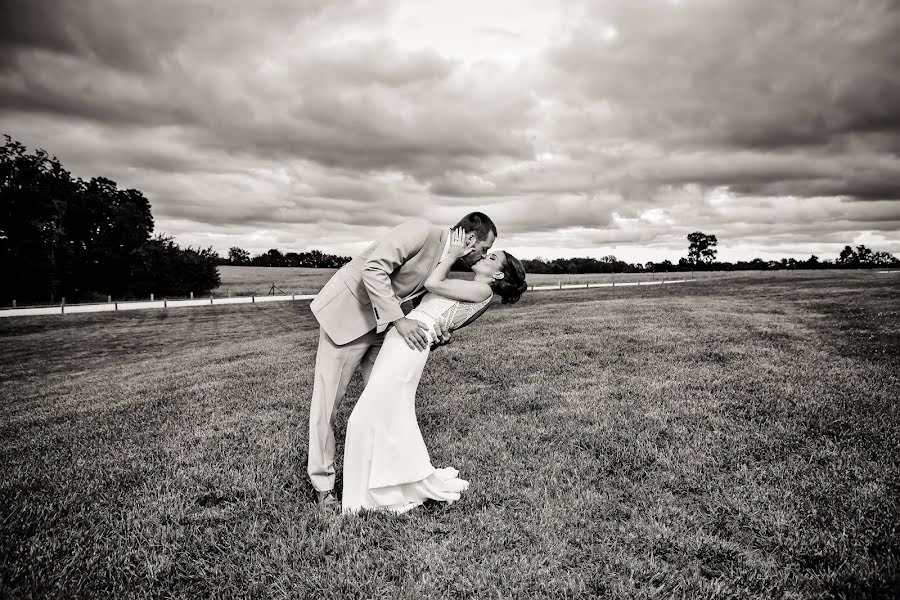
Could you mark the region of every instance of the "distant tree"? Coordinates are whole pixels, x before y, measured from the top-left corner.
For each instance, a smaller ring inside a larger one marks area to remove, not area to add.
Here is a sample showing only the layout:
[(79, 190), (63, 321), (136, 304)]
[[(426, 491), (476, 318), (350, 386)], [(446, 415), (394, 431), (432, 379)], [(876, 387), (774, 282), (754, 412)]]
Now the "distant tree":
[(694, 232), (686, 236), (689, 242), (688, 255), (688, 260), (691, 264), (710, 263), (715, 260), (717, 252), (716, 247), (717, 243), (717, 239), (715, 235), (708, 235), (701, 232)]
[(900, 260), (899, 260), (891, 254), (883, 251), (873, 252), (870, 258), (870, 261), (873, 266), (895, 266), (900, 265)]
[(865, 265), (870, 264), (872, 260), (873, 252), (868, 248), (864, 245), (860, 245), (856, 247), (856, 252), (857, 260), (860, 264)]
[(859, 258), (856, 252), (847, 244), (841, 251), (837, 260), (837, 264), (846, 267), (855, 266), (859, 264)]
[(265, 253), (255, 256), (251, 259), (251, 263), (253, 266), (276, 267), (280, 267), (287, 266), (283, 254), (277, 249), (270, 249)]
[(675, 270), (675, 266), (670, 260), (666, 259), (657, 264), (656, 267), (658, 269), (662, 272), (670, 272)]
[(250, 264), (250, 253), (242, 248), (236, 247), (230, 247), (228, 254), (228, 264), (235, 266), (245, 266)]

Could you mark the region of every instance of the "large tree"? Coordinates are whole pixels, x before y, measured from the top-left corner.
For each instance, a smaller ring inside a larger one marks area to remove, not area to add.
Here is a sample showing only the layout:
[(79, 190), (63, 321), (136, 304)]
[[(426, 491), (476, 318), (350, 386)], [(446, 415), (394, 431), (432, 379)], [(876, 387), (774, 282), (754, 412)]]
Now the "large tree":
[(717, 245), (717, 239), (715, 235), (708, 235), (701, 232), (694, 232), (686, 236), (689, 242), (688, 255), (688, 260), (691, 264), (696, 265), (702, 263), (709, 264), (715, 260), (717, 253), (716, 247)]
[(136, 252), (149, 237), (154, 226), (149, 203), (138, 190), (121, 190), (109, 179), (97, 178), (86, 181), (73, 179), (56, 158), (39, 149), (30, 155), (23, 145), (5, 135), (5, 143), (0, 151), (0, 263), (4, 284), (0, 289), (0, 301), (7, 303), (11, 300), (54, 302), (63, 296), (71, 300), (79, 300), (91, 294), (124, 294), (137, 259)]
[(250, 253), (247, 251), (239, 247), (231, 247), (229, 250), (227, 264), (235, 266), (244, 266), (250, 264)]

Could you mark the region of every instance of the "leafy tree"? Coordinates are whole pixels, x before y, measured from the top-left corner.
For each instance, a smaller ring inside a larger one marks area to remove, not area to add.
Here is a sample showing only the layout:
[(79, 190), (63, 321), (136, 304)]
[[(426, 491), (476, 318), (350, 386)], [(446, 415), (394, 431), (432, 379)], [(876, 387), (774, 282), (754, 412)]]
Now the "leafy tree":
[(269, 249), (266, 253), (255, 256), (251, 259), (251, 264), (254, 266), (279, 267), (288, 266), (284, 258), (284, 256), (278, 249)]
[(5, 304), (13, 299), (55, 301), (60, 291), (60, 265), (67, 266), (68, 245), (64, 241), (62, 217), (66, 206), (77, 191), (70, 175), (55, 157), (51, 157), (41, 149), (29, 155), (23, 145), (5, 135), (5, 143), (0, 151), (0, 269), (4, 283), (0, 288), (0, 297)]
[(161, 234), (154, 237), (142, 246), (138, 254), (139, 264), (134, 275), (133, 290), (136, 297), (146, 297), (152, 293), (160, 297), (173, 296), (185, 296), (191, 293), (204, 294), (221, 285), (217, 265), (219, 257), (211, 248), (196, 250), (190, 247), (183, 249), (174, 243), (174, 239)]
[(847, 244), (841, 251), (837, 260), (837, 264), (848, 267), (851, 266), (855, 266), (859, 264), (859, 257), (855, 251)]
[(889, 253), (881, 251), (873, 253), (870, 258), (870, 261), (873, 266), (895, 266), (900, 265), (900, 260)]
[(856, 247), (856, 254), (858, 262), (863, 265), (870, 264), (872, 261), (873, 254), (871, 250), (864, 245), (860, 245)]
[(221, 259), (211, 250), (180, 249), (170, 237), (151, 238), (153, 222), (149, 201), (138, 190), (118, 188), (115, 182), (102, 177), (74, 180), (57, 159), (40, 149), (29, 155), (23, 145), (5, 135), (5, 143), (0, 150), (0, 266), (4, 285), (0, 286), (0, 301), (7, 304), (10, 300), (55, 302), (61, 295), (72, 302), (109, 294), (119, 297), (144, 296), (150, 293), (178, 295), (193, 292), (203, 293), (219, 285), (215, 263)]
[(694, 232), (686, 236), (689, 242), (688, 255), (688, 262), (694, 265), (702, 263), (708, 264), (715, 260), (717, 253), (716, 247), (717, 243), (717, 239), (715, 235), (708, 235), (701, 232)]
[(5, 303), (14, 298), (29, 301), (56, 301), (61, 295), (75, 301), (96, 293), (121, 295), (126, 292), (138, 249), (149, 238), (153, 225), (149, 203), (138, 190), (121, 190), (109, 179), (74, 180), (57, 159), (40, 149), (29, 155), (24, 146), (5, 135), (6, 141), (0, 153), (0, 258), (6, 280), (0, 298)]
[(234, 266), (245, 266), (250, 264), (250, 253), (242, 248), (236, 247), (232, 247), (229, 249), (227, 263)]

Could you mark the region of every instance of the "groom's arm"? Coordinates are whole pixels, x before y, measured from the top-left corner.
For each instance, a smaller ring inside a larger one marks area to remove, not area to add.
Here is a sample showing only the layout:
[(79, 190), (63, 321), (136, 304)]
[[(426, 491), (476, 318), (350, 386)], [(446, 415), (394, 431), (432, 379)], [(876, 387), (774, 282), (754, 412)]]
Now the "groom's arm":
[(425, 220), (411, 220), (403, 223), (393, 229), (374, 249), (366, 261), (362, 270), (362, 279), (370, 297), (377, 325), (376, 330), (380, 334), (392, 323), (404, 317), (400, 301), (395, 295), (390, 277), (393, 272), (423, 248), (427, 241), (432, 225)]

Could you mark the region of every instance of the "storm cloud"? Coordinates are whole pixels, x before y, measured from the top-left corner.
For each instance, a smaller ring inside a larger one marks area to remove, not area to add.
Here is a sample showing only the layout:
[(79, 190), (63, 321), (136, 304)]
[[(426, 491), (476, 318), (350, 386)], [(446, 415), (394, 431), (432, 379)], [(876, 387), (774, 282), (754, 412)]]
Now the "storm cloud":
[(686, 234), (697, 229), (718, 235), (722, 259), (835, 254), (845, 244), (866, 243), (880, 250), (900, 253), (900, 5), (890, 0), (766, 2), (755, 0), (617, 0), (601, 3), (350, 1), (274, 1), (0, 0), (0, 132), (56, 155), (79, 177), (102, 175), (143, 191), (152, 203), (156, 225), (185, 245), (241, 246), (252, 251), (319, 249), (351, 253), (406, 217), (423, 217), (448, 226), (469, 210), (483, 210), (497, 221), (502, 245), (526, 257), (615, 254), (628, 260), (676, 259), (684, 253)]

